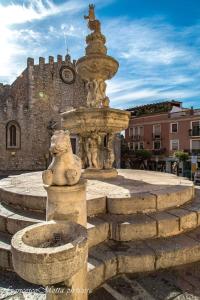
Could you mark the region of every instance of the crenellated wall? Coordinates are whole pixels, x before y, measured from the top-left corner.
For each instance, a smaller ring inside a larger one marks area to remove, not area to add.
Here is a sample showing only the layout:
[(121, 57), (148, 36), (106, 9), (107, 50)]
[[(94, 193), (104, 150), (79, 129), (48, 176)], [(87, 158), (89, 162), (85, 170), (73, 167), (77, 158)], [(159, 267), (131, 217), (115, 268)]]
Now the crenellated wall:
[[(51, 55), (46, 62), (44, 57), (40, 57), (36, 65), (33, 58), (27, 58), (27, 67), (15, 81), (10, 85), (4, 85), (0, 82), (0, 173), (7, 171), (32, 170), (45, 169), (49, 161), (49, 154), (48, 150), (50, 137), (52, 132), (52, 127), (60, 128), (60, 113), (74, 107), (85, 106), (86, 100), (86, 92), (84, 83), (76, 73), (75, 68), (75, 60), (71, 61), (70, 56), (66, 55), (64, 59), (60, 54), (56, 59)], [(9, 121), (15, 121), (19, 125), (21, 138), (20, 148), (7, 149), (6, 144), (6, 127)], [(70, 84), (65, 82), (61, 79), (60, 70), (62, 66), (67, 66), (73, 69), (75, 73), (75, 81)]]

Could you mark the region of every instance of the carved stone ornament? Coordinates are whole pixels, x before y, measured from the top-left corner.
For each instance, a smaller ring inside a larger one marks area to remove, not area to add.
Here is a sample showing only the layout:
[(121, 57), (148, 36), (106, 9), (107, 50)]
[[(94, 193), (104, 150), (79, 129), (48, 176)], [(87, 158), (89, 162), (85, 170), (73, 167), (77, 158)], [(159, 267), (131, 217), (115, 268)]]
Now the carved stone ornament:
[(51, 163), (47, 170), (43, 171), (42, 178), (43, 176), (43, 183), (46, 185), (59, 185), (57, 186), (70, 185), (68, 186), (75, 185), (79, 181), (81, 174), (81, 159), (77, 156), (73, 154), (72, 149), (69, 132), (67, 131), (60, 130), (55, 132), (51, 139), (51, 143), (50, 150), (53, 158)]
[(68, 66), (62, 66), (60, 70), (60, 76), (62, 81), (67, 84), (71, 84), (75, 82), (76, 75), (74, 70), (72, 70), (74, 69)]

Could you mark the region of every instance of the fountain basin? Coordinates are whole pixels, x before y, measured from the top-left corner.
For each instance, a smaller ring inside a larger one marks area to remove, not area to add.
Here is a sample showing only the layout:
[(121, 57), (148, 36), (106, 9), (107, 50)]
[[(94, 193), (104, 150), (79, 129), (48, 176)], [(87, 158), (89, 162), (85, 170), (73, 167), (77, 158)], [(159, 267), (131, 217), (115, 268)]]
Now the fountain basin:
[(18, 232), (13, 236), (11, 243), (11, 247), (14, 269), (18, 275), (27, 281), (35, 284), (46, 285), (58, 283), (70, 278), (82, 268), (87, 260), (87, 230), (82, 226), (73, 222), (66, 221), (64, 222), (59, 222), (51, 221), (35, 225), (29, 226)]
[(93, 54), (86, 56), (82, 57), (77, 61), (76, 66), (77, 73), (80, 75), (83, 80), (90, 81), (95, 79), (101, 79), (105, 80), (110, 79), (115, 75), (118, 69), (119, 65), (117, 61), (112, 57), (107, 55), (97, 54)]
[(110, 133), (116, 133), (121, 131), (128, 127), (130, 112), (109, 108), (81, 108), (63, 113), (61, 114), (62, 120), (62, 127), (67, 129), (71, 131), (71, 133), (76, 134), (87, 134), (94, 131), (105, 133), (105, 132)]

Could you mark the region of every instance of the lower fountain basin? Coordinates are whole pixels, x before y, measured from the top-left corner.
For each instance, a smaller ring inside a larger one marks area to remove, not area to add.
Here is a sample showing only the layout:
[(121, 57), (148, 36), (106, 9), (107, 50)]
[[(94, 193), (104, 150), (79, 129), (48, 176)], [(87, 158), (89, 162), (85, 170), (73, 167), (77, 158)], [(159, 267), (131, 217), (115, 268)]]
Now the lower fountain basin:
[(80, 108), (78, 109), (62, 113), (62, 127), (68, 129), (71, 133), (76, 134), (86, 134), (90, 132), (96, 131), (100, 132), (115, 133), (119, 132), (127, 128), (129, 122), (130, 112), (116, 109), (108, 108)]
[(82, 268), (87, 260), (87, 230), (82, 226), (73, 222), (65, 221), (67, 222), (59, 222), (51, 221), (29, 226), (22, 230), (17, 232), (13, 237), (11, 243), (11, 247), (14, 269), (18, 275), (27, 281), (35, 284), (46, 285), (58, 283), (70, 278), (72, 276), (81, 268)]

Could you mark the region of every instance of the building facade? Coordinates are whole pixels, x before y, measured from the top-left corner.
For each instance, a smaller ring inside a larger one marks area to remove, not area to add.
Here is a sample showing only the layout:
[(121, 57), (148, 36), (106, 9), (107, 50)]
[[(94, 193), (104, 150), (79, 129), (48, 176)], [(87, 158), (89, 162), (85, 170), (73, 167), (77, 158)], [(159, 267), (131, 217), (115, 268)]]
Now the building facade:
[[(54, 62), (54, 57), (50, 56), (47, 63), (43, 57), (39, 57), (39, 63), (35, 64), (32, 58), (27, 58), (27, 67), (17, 79), (10, 85), (6, 85), (0, 84), (0, 173), (15, 171), (32, 170), (40, 170), (46, 168), (50, 159), (48, 151), (52, 130), (60, 128), (60, 113), (72, 108), (75, 108), (86, 105), (86, 93), (85, 84), (78, 75), (75, 70), (75, 61), (71, 61), (70, 56), (67, 54), (64, 60), (59, 54)], [(74, 148), (77, 147), (75, 137), (72, 142)]]
[(161, 161), (165, 162), (165, 167), (170, 173), (171, 169), (171, 162), (173, 162), (173, 155), (175, 151), (180, 150), (188, 153), (191, 155), (200, 155), (200, 109), (192, 109), (183, 108), (181, 102), (175, 101), (169, 101), (160, 103), (142, 106), (128, 109), (131, 113), (131, 118), (129, 126), (125, 133), (125, 139), (130, 150), (146, 149), (152, 153), (152, 160), (157, 162)]

